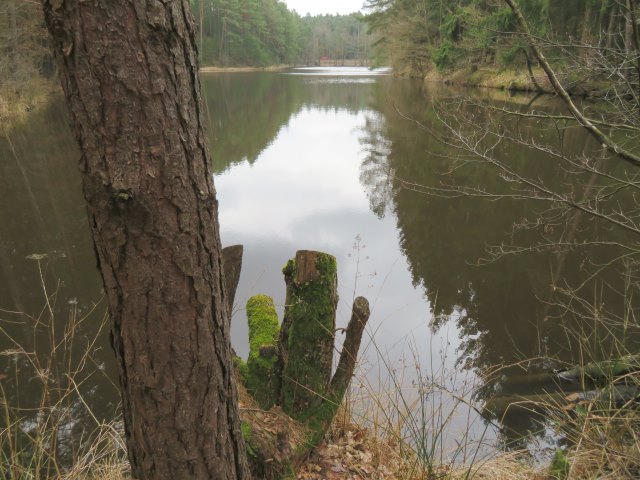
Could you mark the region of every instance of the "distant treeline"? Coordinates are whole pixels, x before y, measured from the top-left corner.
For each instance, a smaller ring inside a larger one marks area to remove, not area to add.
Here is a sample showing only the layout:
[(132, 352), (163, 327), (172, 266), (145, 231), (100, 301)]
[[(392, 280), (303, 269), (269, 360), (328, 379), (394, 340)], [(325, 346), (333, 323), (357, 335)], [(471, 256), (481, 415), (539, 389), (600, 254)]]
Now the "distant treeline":
[(278, 0), (192, 0), (193, 13), (199, 32), (201, 59), (202, 65), (231, 66), (263, 66), (283, 64), (298, 64), (311, 65), (319, 63), (322, 58), (351, 60), (368, 58), (371, 51), (371, 40), (360, 13), (347, 15), (301, 16), (287, 8), (283, 2)]
[(22, 0), (0, 0), (0, 88), (6, 83), (20, 84), (28, 81), (35, 76), (41, 75), (47, 72), (53, 72), (53, 68), (47, 35), (45, 30), (41, 4), (37, 2), (29, 2)]
[[(493, 65), (500, 66), (525, 65), (531, 55), (522, 37), (512, 33), (517, 31), (514, 15), (504, 2), (481, 0), (366, 0), (370, 13), (367, 22), (380, 39), (376, 49), (378, 62), (392, 65), (398, 70), (420, 75), (434, 68), (441, 70), (477, 65)], [(632, 20), (636, 2), (621, 0), (519, 0), (518, 3), (534, 33), (548, 43), (545, 48), (552, 50), (550, 57), (588, 57), (590, 53), (586, 45), (598, 45), (604, 48), (632, 50), (635, 35)]]
[[(357, 60), (369, 58), (371, 50), (371, 38), (367, 33), (368, 27), (362, 22), (362, 14), (311, 16), (302, 17), (291, 11), (281, 0), (190, 0), (196, 27), (202, 65), (227, 66), (266, 66), (282, 64), (294, 64), (315, 65), (324, 59)], [(55, 69), (51, 56), (40, 3), (35, 1), (15, 0), (0, 0), (0, 88), (10, 83), (18, 86), (40, 75), (52, 75)]]

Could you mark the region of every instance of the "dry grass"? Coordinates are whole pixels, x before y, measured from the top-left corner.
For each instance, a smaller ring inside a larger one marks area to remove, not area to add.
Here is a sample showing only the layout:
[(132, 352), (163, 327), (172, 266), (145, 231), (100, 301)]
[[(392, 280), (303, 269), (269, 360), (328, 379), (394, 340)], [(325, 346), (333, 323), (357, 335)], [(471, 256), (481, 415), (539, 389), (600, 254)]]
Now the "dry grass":
[(61, 476), (61, 480), (127, 480), (131, 478), (129, 465), (126, 454), (126, 449), (121, 424), (114, 422), (101, 425), (94, 436), (95, 440), (77, 460), (69, 470)]
[[(61, 478), (70, 463), (77, 463), (94, 444), (93, 438), (103, 435), (102, 426), (94, 416), (81, 393), (92, 380), (92, 376), (102, 374), (93, 356), (108, 320), (106, 314), (100, 315), (101, 305), (96, 305), (86, 313), (80, 314), (74, 301), (68, 305), (68, 317), (64, 323), (56, 321), (57, 301), (57, 288), (50, 294), (45, 281), (46, 255), (32, 255), (40, 274), (43, 302), (42, 308), (34, 315), (0, 309), (0, 357), (6, 358), (5, 368), (0, 377), (0, 453), (0, 479), (24, 479)], [(77, 438), (76, 425), (80, 414), (95, 421), (96, 431), (85, 438)], [(86, 330), (85, 325), (97, 320), (101, 323)]]
[[(574, 479), (640, 479), (640, 413), (635, 399), (621, 407), (595, 401), (581, 403), (571, 410), (560, 411), (556, 410), (551, 413), (553, 419), (572, 446), (567, 452), (568, 469), (567, 478)], [(628, 379), (636, 385), (640, 376), (634, 374), (635, 379)]]
[[(480, 407), (470, 400), (476, 385), (463, 378), (451, 383), (451, 371), (420, 367), (417, 354), (410, 355), (402, 368), (379, 352), (378, 365), (381, 373), (371, 382), (371, 373), (362, 368), (326, 439), (299, 472), (298, 479), (423, 480), (458, 480), (477, 479), (498, 480), (551, 479), (548, 466), (535, 467), (526, 452), (487, 452), (483, 433), (477, 438), (478, 428), (473, 428), (470, 412), (479, 413)], [(47, 355), (26, 348), (3, 328), (2, 321), (15, 312), (0, 311), (0, 334), (8, 347), (0, 353), (32, 372), (31, 381), (38, 382), (40, 395), (36, 414), (11, 403), (5, 387), (9, 379), (5, 373), (0, 382), (0, 440), (1, 463), (0, 480), (54, 478), (69, 480), (124, 480), (130, 478), (122, 427), (118, 420), (103, 424), (96, 419), (92, 431), (85, 431), (71, 462), (61, 460), (58, 455), (61, 433), (67, 431), (77, 407), (91, 411), (77, 388), (95, 366), (91, 359), (100, 330), (90, 339), (77, 337), (88, 315), (80, 316), (72, 306), (64, 329), (57, 331), (54, 317), (56, 294), (48, 294), (43, 280), (44, 306), (37, 316), (22, 316), (34, 340), (26, 343), (43, 346)], [(571, 446), (562, 454), (568, 469), (556, 479), (640, 479), (640, 415), (633, 401), (623, 406), (603, 405), (601, 401), (569, 401), (546, 405), (551, 421)], [(240, 407), (244, 415), (261, 415), (252, 399), (242, 390)], [(632, 374), (623, 378), (628, 384), (640, 387), (640, 375)], [(263, 421), (271, 423), (271, 417), (265, 413)], [(83, 352), (71, 357), (71, 350)], [(416, 351), (410, 344), (408, 351)]]
[(10, 81), (0, 82), (0, 130), (9, 128), (15, 123), (24, 120), (28, 113), (42, 106), (47, 104), (54, 95), (59, 95), (60, 88), (55, 79), (45, 79), (35, 75), (34, 77), (25, 82), (18, 83)]
[[(538, 86), (543, 93), (555, 95), (555, 91), (543, 70), (538, 67), (532, 69), (536, 84), (533, 82), (526, 69), (513, 69), (489, 67), (484, 66), (479, 68), (465, 68), (443, 73), (433, 69), (425, 76), (424, 81), (429, 82), (443, 83), (452, 85), (477, 87), (509, 91), (528, 92), (538, 92)], [(578, 79), (564, 79), (563, 82), (572, 94), (592, 96), (597, 96), (607, 89), (607, 84), (602, 79), (594, 78), (582, 78)]]

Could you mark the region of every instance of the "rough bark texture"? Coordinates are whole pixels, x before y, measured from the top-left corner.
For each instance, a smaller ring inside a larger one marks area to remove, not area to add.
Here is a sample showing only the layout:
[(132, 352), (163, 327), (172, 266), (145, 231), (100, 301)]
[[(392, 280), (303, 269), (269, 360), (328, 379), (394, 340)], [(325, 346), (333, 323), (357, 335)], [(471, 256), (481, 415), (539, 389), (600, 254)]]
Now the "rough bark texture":
[(132, 0), (43, 0), (47, 26), (52, 36), (63, 85), (81, 152), (80, 166), (91, 226), (113, 323), (113, 343), (119, 365), (127, 443), (134, 476), (141, 478), (176, 479), (249, 479), (238, 415), (236, 389), (232, 370), (228, 315), (225, 303), (216, 200), (202, 120), (194, 31), (188, 1)]

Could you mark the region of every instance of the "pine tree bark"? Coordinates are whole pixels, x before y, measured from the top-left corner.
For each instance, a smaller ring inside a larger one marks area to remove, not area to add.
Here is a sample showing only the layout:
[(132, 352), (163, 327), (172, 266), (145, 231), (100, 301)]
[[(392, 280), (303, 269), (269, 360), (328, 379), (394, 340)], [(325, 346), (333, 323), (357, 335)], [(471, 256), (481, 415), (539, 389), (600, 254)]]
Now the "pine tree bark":
[(119, 366), (128, 450), (134, 476), (143, 479), (248, 479), (249, 475), (240, 427), (232, 364), (215, 193), (201, 114), (195, 34), (188, 0), (111, 0), (107, 1), (43, 0), (47, 26), (50, 31), (73, 126), (81, 151), (80, 165), (88, 213), (113, 325), (113, 343)]

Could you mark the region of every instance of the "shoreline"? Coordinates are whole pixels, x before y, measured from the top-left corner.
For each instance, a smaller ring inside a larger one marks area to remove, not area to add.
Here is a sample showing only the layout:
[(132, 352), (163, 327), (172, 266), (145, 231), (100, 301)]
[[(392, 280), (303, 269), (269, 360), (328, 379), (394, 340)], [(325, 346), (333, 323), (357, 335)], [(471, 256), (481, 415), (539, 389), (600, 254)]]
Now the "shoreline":
[(322, 61), (315, 65), (304, 65), (282, 64), (263, 67), (251, 66), (232, 66), (228, 67), (214, 66), (203, 66), (198, 70), (202, 73), (218, 73), (251, 72), (261, 72), (259, 71), (275, 72), (287, 70), (295, 68), (314, 67), (362, 67), (369, 68), (370, 65), (364, 64), (362, 60), (335, 60), (331, 61)]
[[(425, 75), (421, 80), (425, 83), (439, 83), (447, 85), (480, 88), (488, 88), (512, 92), (533, 93), (556, 95), (555, 91), (543, 70), (535, 67), (531, 76), (526, 69), (520, 71), (487, 67), (468, 67), (451, 72), (441, 73), (433, 70)], [(568, 93), (572, 96), (577, 96), (587, 98), (600, 98), (604, 95), (607, 85), (606, 81), (595, 79), (569, 79), (564, 82)]]
[(199, 72), (202, 73), (218, 73), (241, 72), (254, 72), (267, 71), (271, 72), (287, 70), (294, 67), (294, 65), (273, 65), (275, 66), (259, 67), (252, 67), (248, 66), (238, 67), (228, 67), (210, 66), (206, 66), (200, 67)]

